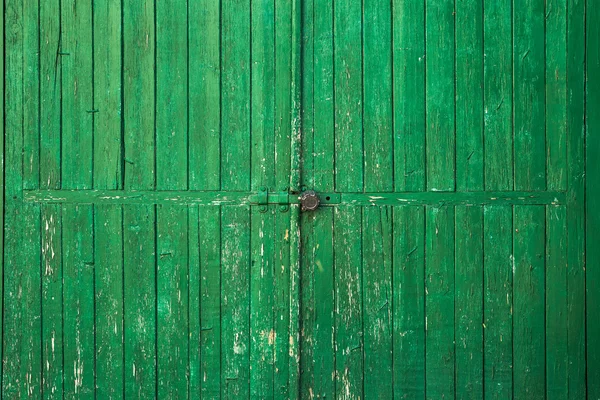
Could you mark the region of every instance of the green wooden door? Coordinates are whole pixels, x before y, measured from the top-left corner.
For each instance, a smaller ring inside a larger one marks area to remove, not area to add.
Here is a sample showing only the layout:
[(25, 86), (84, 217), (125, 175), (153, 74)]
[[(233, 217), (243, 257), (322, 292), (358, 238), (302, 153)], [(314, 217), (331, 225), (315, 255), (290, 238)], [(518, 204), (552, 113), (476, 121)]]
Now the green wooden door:
[[(151, 1), (3, 0), (3, 131), (1, 391), (5, 398), (375, 399), (504, 398), (593, 399), (600, 397), (599, 253), (598, 176), (600, 65), (600, 8), (585, 0), (363, 0), (195, 0)], [(316, 190), (322, 204), (316, 211), (301, 211), (299, 195), (302, 190)]]

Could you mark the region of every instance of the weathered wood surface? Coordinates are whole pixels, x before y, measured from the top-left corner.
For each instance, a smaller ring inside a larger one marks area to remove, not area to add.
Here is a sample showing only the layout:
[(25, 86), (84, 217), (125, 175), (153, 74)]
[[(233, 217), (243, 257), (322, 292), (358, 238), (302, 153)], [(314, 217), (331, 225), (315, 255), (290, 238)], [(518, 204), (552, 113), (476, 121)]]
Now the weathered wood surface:
[[(7, 398), (417, 398), (597, 398), (600, 394), (600, 361), (598, 313), (598, 124), (600, 96), (599, 10), (588, 0), (335, 1), (208, 0), (144, 1), (3, 0), (2, 105), (2, 255), (1, 394)], [(324, 207), (299, 215), (298, 189), (317, 189)], [(263, 187), (272, 192), (294, 191), (288, 204), (257, 205), (256, 195)]]

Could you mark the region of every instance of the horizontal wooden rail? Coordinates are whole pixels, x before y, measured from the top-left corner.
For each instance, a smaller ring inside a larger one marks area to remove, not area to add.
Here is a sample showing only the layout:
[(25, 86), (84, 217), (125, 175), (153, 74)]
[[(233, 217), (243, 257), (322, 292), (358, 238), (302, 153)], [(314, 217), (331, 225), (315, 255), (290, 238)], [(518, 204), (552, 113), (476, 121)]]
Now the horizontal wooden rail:
[[(490, 205), (494, 204), (503, 205), (555, 205), (566, 204), (566, 193), (561, 191), (518, 192), (514, 191), (491, 192), (487, 191), (473, 192), (430, 192), (342, 193), (319, 193), (322, 206), (366, 206), (431, 205), (435, 206), (454, 205)], [(256, 192), (244, 191), (129, 191), (116, 190), (28, 190), (23, 192), (23, 200), (27, 202), (42, 203), (97, 204), (169, 204), (224, 205), (253, 205)], [(289, 204), (295, 204), (299, 203), (298, 195), (289, 195)], [(281, 204), (277, 200), (269, 201), (269, 204)]]

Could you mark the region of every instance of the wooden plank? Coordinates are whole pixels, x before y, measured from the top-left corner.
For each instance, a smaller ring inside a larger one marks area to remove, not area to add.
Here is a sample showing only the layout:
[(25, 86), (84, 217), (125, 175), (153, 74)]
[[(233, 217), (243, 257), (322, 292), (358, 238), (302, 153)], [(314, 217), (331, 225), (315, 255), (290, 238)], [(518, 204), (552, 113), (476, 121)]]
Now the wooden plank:
[(424, 207), (414, 207), (402, 206), (394, 208), (393, 215), (394, 223), (393, 230), (394, 234), (393, 299), (393, 318), (394, 330), (393, 334), (394, 380), (394, 398), (425, 399), (425, 251), (425, 218)]
[(274, 286), (274, 246), (272, 236), (275, 221), (273, 208), (266, 213), (261, 213), (258, 207), (252, 207), (250, 224), (251, 230), (250, 257), (251, 257), (249, 306), (250, 322), (249, 342), (250, 372), (249, 376), (250, 388), (250, 397), (255, 398), (273, 398), (274, 394), (274, 342), (275, 338), (274, 323), (274, 295), (278, 288)]
[[(600, 323), (597, 317), (600, 312), (600, 267), (600, 250), (596, 244), (600, 239), (600, 216), (597, 212), (600, 206), (600, 177), (597, 172), (600, 167), (600, 158), (597, 150), (600, 145), (600, 139), (596, 133), (600, 128), (600, 116), (594, 112), (594, 105), (600, 101), (600, 52), (598, 40), (600, 36), (600, 10), (588, 0), (585, 4), (586, 15), (585, 19), (586, 33), (586, 58), (586, 101), (586, 153), (585, 170), (587, 171), (585, 187), (586, 193), (586, 259), (585, 263), (586, 299), (586, 319), (587, 323), (586, 336), (586, 342), (588, 398), (600, 397), (600, 343), (595, 339), (600, 331)], [(573, 54), (578, 54), (575, 48)]]
[(250, 255), (250, 212), (249, 207), (223, 207), (221, 218), (221, 321), (221, 398), (249, 398), (250, 327), (249, 315)]
[(249, 190), (250, 180), (251, 165), (250, 160), (251, 144), (249, 132), (250, 128), (250, 67), (250, 5), (248, 1), (237, 0), (229, 2), (223, 2), (221, 6), (221, 83), (221, 130), (221, 190)]
[(513, 160), (513, 134), (512, 130), (513, 98), (512, 38), (512, 15), (510, 1), (484, 0), (484, 18), (484, 106), (485, 186), (485, 190), (513, 190), (514, 165)]
[(427, 47), (426, 66), (426, 119), (427, 123), (426, 138), (426, 163), (427, 167), (426, 178), (428, 190), (437, 191), (453, 191), (455, 187), (456, 142), (455, 135), (455, 98), (454, 77), (455, 73), (454, 34), (455, 29), (454, 12), (454, 2), (450, 0), (427, 4), (425, 12), (425, 30)]
[[(156, 215), (154, 205), (140, 205), (124, 206), (123, 215), (124, 264), (125, 382), (124, 397), (151, 398), (156, 396), (156, 264), (155, 229)], [(124, 169), (124, 188), (130, 190), (153, 190), (155, 186), (155, 75), (154, 56), (155, 50), (154, 3), (150, 1), (140, 2), (125, 0), (123, 4), (123, 106), (125, 160)]]
[(220, 396), (221, 390), (221, 289), (221, 223), (221, 207), (199, 207), (199, 214), (198, 223), (201, 277), (200, 286), (201, 297), (200, 302), (201, 340), (201, 393), (204, 398), (216, 398)]
[[(21, 18), (23, 39), (22, 57), (23, 65), (23, 124), (23, 189), (39, 188), (40, 168), (39, 162), (40, 144), (39, 130), (40, 118), (40, 99), (39, 95), (40, 87), (40, 61), (39, 50), (40, 46), (39, 11), (39, 5), (33, 0), (24, 0)], [(37, 223), (39, 224), (39, 217)]]
[(456, 4), (456, 25), (461, 28), (456, 30), (456, 164), (456, 190), (476, 191), (484, 189), (484, 140), (483, 136), (484, 120), (484, 84), (483, 77), (484, 73), (483, 40), (483, 2), (479, 0), (470, 0)]
[(547, 227), (546, 232), (546, 284), (545, 303), (546, 315), (545, 319), (546, 339), (545, 357), (546, 361), (546, 399), (563, 399), (568, 398), (569, 389), (568, 382), (568, 286), (567, 237), (567, 210), (565, 206), (547, 207), (546, 212)]
[(545, 220), (545, 208), (540, 206), (514, 206), (514, 231), (513, 242), (514, 264), (513, 270), (514, 280), (514, 287), (513, 354), (514, 396), (535, 399), (545, 397), (545, 328), (544, 324), (545, 316), (544, 304), (545, 298)]
[[(93, 230), (94, 222), (92, 206), (66, 205), (62, 209), (64, 226), (63, 233), (64, 331), (64, 394), (68, 397), (88, 397), (95, 392), (95, 366), (93, 361), (95, 353), (95, 311), (94, 286), (95, 276)], [(61, 6), (61, 52), (66, 54), (62, 56), (62, 175), (62, 187), (66, 189), (90, 189), (93, 183), (92, 170), (93, 148), (93, 113), (88, 112), (93, 108), (92, 3), (63, 2)]]
[(545, 91), (545, 112), (547, 116), (546, 137), (547, 159), (547, 188), (554, 190), (565, 190), (567, 186), (568, 161), (567, 154), (567, 83), (567, 0), (551, 0), (546, 2), (546, 11), (545, 26), (546, 32), (545, 43)]
[(363, 239), (362, 246), (363, 268), (363, 294), (364, 302), (363, 306), (364, 376), (364, 392), (379, 398), (391, 398), (393, 382), (392, 317), (392, 227), (393, 214), (391, 207), (364, 207), (363, 212)]
[(334, 246), (335, 259), (334, 263), (335, 277), (335, 345), (336, 397), (359, 398), (364, 398), (363, 387), (364, 372), (363, 349), (364, 345), (363, 336), (363, 271), (361, 251), (362, 247), (362, 229), (358, 232), (358, 228), (362, 226), (362, 209), (358, 207), (336, 207), (334, 211), (334, 224), (336, 231)]
[[(121, 206), (95, 206), (94, 211), (95, 268), (96, 314), (95, 318), (96, 334), (96, 381), (97, 395), (107, 398), (122, 396), (124, 392), (123, 273), (123, 231), (122, 210)], [(123, 166), (121, 121), (122, 109), (121, 76), (122, 67), (121, 38), (121, 2), (116, 0), (102, 5), (94, 5), (93, 11), (94, 35), (94, 102), (93, 107), (94, 137), (94, 188), (105, 189), (122, 189), (122, 170)]]
[(363, 133), (362, 52), (362, 8), (360, 2), (349, 0), (337, 0), (334, 5), (334, 62), (335, 136), (335, 182), (336, 190), (343, 192), (363, 192), (364, 184)]
[[(0, 88), (3, 94), (3, 101), (0, 107), (0, 132), (3, 138), (6, 138), (5, 119), (6, 108), (5, 82), (6, 78), (5, 71), (5, 47), (6, 49), (5, 13), (0, 20), (0, 30), (3, 36), (0, 53), (0, 73), (2, 77), (0, 84)], [(1, 161), (0, 172), (1, 170), (0, 182), (3, 188), (0, 194), (0, 205), (4, 211), (5, 209), (5, 139), (0, 144), (0, 153)], [(5, 216), (3, 211), (0, 216), (0, 226), (2, 230), (2, 236), (0, 239), (0, 255), (2, 255), (2, 259), (0, 262), (0, 274), (4, 275), (4, 270), (5, 226), (4, 224)], [(0, 282), (0, 307), (4, 308), (4, 278)], [(3, 354), (3, 340), (0, 340), (0, 361), (4, 361)], [(3, 338), (4, 326), (4, 321), (0, 321), (0, 334)], [(4, 0), (0, 1), (3, 12), (6, 12)], [(2, 366), (3, 362), (0, 362), (0, 380), (3, 375)]]
[[(41, 205), (41, 224), (43, 228), (41, 237), (42, 277), (42, 332), (43, 386), (42, 390), (44, 398), (51, 398), (63, 392), (63, 310), (62, 297), (63, 285), (61, 205)], [(39, 130), (40, 146), (40, 189), (60, 189), (60, 180), (61, 146), (60, 142), (61, 76), (60, 57), (57, 58), (57, 49), (59, 45), (60, 19), (60, 4), (57, 0), (40, 3), (40, 126)]]
[(280, 213), (275, 213), (274, 246), (274, 312), (273, 325), (274, 337), (273, 362), (274, 374), (273, 383), (275, 399), (286, 399), (293, 398), (295, 385), (291, 384), (290, 380), (293, 375), (290, 371), (290, 331), (291, 317), (290, 312), (291, 294), (291, 274), (290, 257), (291, 213)]
[[(300, 9), (293, 11), (293, 1), (280, 2), (275, 5), (275, 50), (274, 54), (275, 60), (274, 70), (275, 76), (274, 83), (275, 87), (274, 96), (275, 103), (274, 116), (275, 123), (274, 150), (274, 171), (269, 173), (267, 169), (267, 175), (274, 175), (276, 190), (286, 191), (290, 185), (292, 162), (292, 134), (297, 132), (292, 132), (292, 119), (297, 120), (300, 116), (292, 106), (295, 101), (292, 84), (300, 86), (300, 82), (292, 81), (294, 72), (296, 74), (297, 67), (292, 68), (293, 58), (298, 57), (294, 54), (301, 38), (293, 37), (293, 12), (300, 12)], [(298, 153), (293, 155), (298, 158)], [(299, 164), (294, 167), (299, 168)]]
[(188, 238), (188, 267), (189, 271), (188, 286), (188, 339), (188, 363), (189, 379), (188, 398), (200, 398), (201, 394), (202, 378), (201, 371), (202, 351), (201, 340), (202, 332), (201, 309), (201, 256), (199, 228), (200, 223), (199, 216), (199, 207), (193, 206), (188, 207), (188, 230), (187, 234)]
[[(567, 150), (568, 162), (567, 183), (569, 195), (569, 203), (567, 209), (568, 280), (567, 284), (568, 300), (568, 351), (569, 355), (568, 372), (569, 399), (584, 398), (587, 394), (586, 375), (586, 281), (585, 244), (586, 240), (585, 211), (585, 117), (585, 77), (586, 53), (585, 44), (586, 16), (585, 1), (569, 0), (567, 4), (567, 94)], [(596, 382), (590, 377), (590, 382)]]
[(219, 190), (220, 186), (220, 145), (221, 89), (220, 6), (220, 2), (210, 0), (188, 1), (188, 24), (189, 112), (189, 189)]
[(393, 20), (393, 60), (394, 90), (393, 94), (394, 112), (394, 180), (396, 191), (423, 191), (426, 186), (425, 160), (426, 156), (425, 133), (426, 128), (425, 87), (425, 1), (401, 0), (394, 0), (392, 4)]
[[(189, 313), (188, 217), (188, 208), (183, 206), (158, 205), (157, 210), (157, 277), (157, 374), (158, 398), (174, 398), (187, 397), (189, 381), (188, 360), (189, 341), (188, 324)], [(182, 0), (172, 3), (156, 3), (156, 165), (158, 190), (184, 190), (188, 188), (188, 96), (187, 1)]]
[(456, 358), (455, 362), (456, 374), (456, 397), (463, 399), (482, 399), (484, 392), (484, 364), (483, 295), (483, 279), (484, 273), (483, 266), (483, 208), (476, 206), (456, 207), (455, 225), (455, 275), (456, 279), (455, 304), (455, 328)]
[(393, 138), (393, 119), (392, 58), (391, 1), (375, 1), (365, 2), (363, 8), (363, 104), (364, 178), (364, 191), (393, 191), (394, 185), (394, 172), (393, 159), (394, 155)]
[[(513, 253), (512, 233), (513, 229), (513, 211), (511, 206), (485, 206), (484, 211), (484, 305), (484, 396), (496, 399), (512, 398), (513, 390), (513, 270), (515, 263)], [(502, 170), (498, 170), (498, 179), (503, 179)]]
[(514, 148), (515, 190), (544, 190), (546, 186), (546, 143), (545, 82), (545, 40), (544, 36), (545, 28), (545, 0), (515, 0), (513, 5), (514, 9), (514, 44), (513, 48), (514, 92)]
[(455, 240), (454, 224), (455, 212), (454, 207), (446, 207), (437, 208), (431, 207), (426, 208), (425, 227), (426, 246), (425, 285), (425, 308), (426, 312), (425, 321), (426, 338), (425, 342), (426, 350), (426, 376), (425, 381), (427, 398), (455, 398), (455, 352), (454, 341), (455, 319), (454, 315), (455, 299), (455, 286), (454, 265), (455, 257), (454, 246)]

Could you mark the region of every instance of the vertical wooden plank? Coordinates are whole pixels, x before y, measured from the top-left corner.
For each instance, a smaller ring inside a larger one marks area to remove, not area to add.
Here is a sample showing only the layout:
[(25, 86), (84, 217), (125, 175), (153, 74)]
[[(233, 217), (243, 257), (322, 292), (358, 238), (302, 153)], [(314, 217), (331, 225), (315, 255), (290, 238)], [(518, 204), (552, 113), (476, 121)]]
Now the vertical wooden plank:
[(545, 96), (545, 0), (514, 0), (513, 25), (514, 36), (513, 40), (514, 98), (514, 136), (515, 190), (544, 190), (546, 186), (546, 131)]
[(514, 331), (513, 352), (514, 396), (533, 399), (545, 397), (545, 328), (544, 324), (545, 278), (545, 208), (541, 206), (514, 206), (514, 236), (513, 241), (514, 263), (513, 271), (514, 279), (514, 316), (513, 327)]
[(600, 207), (600, 176), (596, 171), (600, 171), (600, 158), (597, 150), (600, 146), (600, 137), (597, 133), (600, 129), (600, 117), (593, 106), (600, 103), (600, 51), (599, 47), (600, 27), (600, 10), (589, 0), (586, 3), (586, 109), (586, 160), (585, 168), (587, 172), (586, 187), (586, 272), (585, 276), (586, 284), (586, 310), (587, 330), (586, 334), (588, 398), (600, 398), (600, 343), (595, 339), (600, 331), (600, 323), (597, 317), (600, 312), (600, 250), (597, 245), (600, 240), (600, 215), (596, 212)]
[(334, 55), (335, 141), (336, 150), (335, 155), (335, 183), (337, 191), (362, 192), (364, 188), (363, 130), (362, 55), (362, 3), (350, 0), (335, 0), (334, 5)]
[(513, 116), (513, 94), (512, 41), (512, 7), (510, 1), (484, 0), (483, 12), (484, 17), (484, 125), (485, 171), (485, 190), (512, 190), (514, 173), (512, 120)]
[(455, 274), (456, 280), (455, 303), (456, 383), (456, 397), (463, 399), (482, 399), (484, 393), (483, 382), (483, 358), (484, 354), (483, 331), (483, 209), (478, 206), (461, 206), (456, 208), (455, 225)]
[(426, 112), (427, 120), (426, 141), (427, 189), (437, 191), (453, 191), (455, 187), (455, 166), (456, 162), (455, 135), (455, 89), (454, 85), (455, 67), (454, 41), (455, 19), (454, 0), (427, 3), (425, 20), (426, 42), (427, 53), (426, 60)]
[(336, 397), (357, 398), (364, 398), (363, 387), (364, 372), (363, 349), (364, 345), (363, 334), (363, 300), (362, 231), (357, 234), (358, 227), (362, 227), (362, 211), (360, 207), (336, 207), (334, 213), (334, 224), (336, 231), (334, 247), (335, 257), (334, 271), (335, 293), (335, 330)]
[(222, 2), (221, 29), (221, 70), (222, 78), (221, 95), (222, 113), (221, 123), (222, 127), (221, 150), (221, 189), (226, 190), (248, 190), (250, 185), (251, 162), (250, 157), (251, 144), (249, 132), (250, 127), (250, 5), (247, 1), (238, 0)]
[(298, 68), (292, 68), (292, 56), (295, 48), (300, 45), (296, 43), (301, 37), (292, 37), (292, 26), (293, 12), (301, 12), (293, 9), (291, 0), (286, 2), (279, 2), (275, 4), (275, 70), (275, 94), (275, 109), (274, 115), (275, 119), (274, 156), (274, 171), (275, 183), (282, 192), (290, 183), (292, 151), (291, 141), (292, 137), (292, 118), (297, 117), (293, 115), (292, 104), (293, 100), (292, 83), (299, 86), (301, 82), (292, 82), (292, 74)]
[(250, 342), (249, 309), (250, 241), (250, 213), (248, 207), (242, 207), (228, 206), (223, 208), (221, 219), (221, 263), (222, 267), (221, 298), (221, 398), (249, 398), (249, 346)]
[(363, 241), (362, 245), (364, 302), (363, 308), (364, 364), (364, 392), (376, 398), (391, 398), (393, 381), (392, 327), (391, 323), (392, 311), (392, 241), (391, 231), (393, 215), (390, 207), (365, 207), (363, 211), (364, 218), (363, 227)]
[(479, 0), (457, 1), (456, 10), (456, 139), (456, 189), (470, 191), (483, 190), (484, 170), (483, 160), (484, 156), (483, 135), (484, 117), (483, 92), (484, 87), (483, 76), (483, 2)]
[(394, 236), (393, 296), (394, 342), (393, 350), (394, 364), (394, 398), (425, 399), (425, 248), (425, 216), (423, 207), (395, 207), (393, 214), (394, 224), (393, 228)]
[[(23, 62), (23, 144), (23, 189), (37, 189), (39, 185), (39, 164), (40, 142), (39, 132), (40, 116), (40, 62), (39, 49), (40, 45), (39, 12), (39, 5), (37, 0), (24, 0), (22, 17), (23, 27), (23, 46), (22, 50)], [(24, 218), (30, 218), (27, 214)]]
[(446, 206), (438, 208), (434, 207), (427, 207), (426, 214), (426, 267), (425, 302), (426, 318), (425, 322), (426, 336), (426, 393), (428, 398), (455, 398), (455, 359), (454, 332), (455, 326), (454, 309), (455, 305), (454, 246), (455, 239), (454, 226), (455, 208)]
[[(247, 190), (250, 186), (251, 159), (250, 114), (251, 51), (250, 18), (250, 4), (245, 1), (222, 2), (221, 30), (222, 80), (222, 124), (221, 189), (226, 190)], [(223, 207), (221, 218), (221, 257), (222, 269), (221, 292), (221, 398), (243, 398), (249, 396), (249, 339), (249, 281), (250, 211), (248, 207)]]
[(221, 253), (221, 216), (220, 207), (199, 207), (199, 227), (200, 245), (201, 284), (200, 288), (201, 294), (200, 302), (201, 317), (201, 393), (204, 398), (216, 398), (220, 396), (221, 390), (221, 285), (221, 263), (220, 259)]
[(251, 207), (251, 235), (250, 252), (251, 261), (250, 276), (250, 310), (250, 330), (249, 335), (250, 347), (249, 351), (250, 359), (250, 397), (255, 398), (273, 398), (274, 392), (273, 382), (274, 372), (274, 342), (275, 338), (274, 323), (274, 293), (277, 289), (274, 285), (274, 249), (272, 237), (272, 232), (275, 222), (272, 209), (267, 213), (261, 213), (258, 207)]
[[(484, 211), (484, 322), (484, 396), (496, 399), (512, 398), (513, 392), (513, 270), (515, 263), (513, 255), (512, 233), (513, 229), (512, 206), (485, 206)], [(503, 179), (503, 170), (499, 169), (497, 179)]]
[[(118, 206), (95, 206), (94, 211), (95, 230), (94, 234), (96, 254), (95, 266), (96, 314), (95, 320), (96, 332), (96, 381), (97, 395), (106, 398), (120, 397), (124, 394), (123, 337), (123, 233), (122, 208)], [(122, 189), (122, 134), (121, 129), (122, 101), (121, 84), (122, 60), (121, 45), (122, 36), (121, 27), (121, 0), (116, 0), (103, 4), (94, 3), (93, 11), (94, 35), (94, 115), (94, 188), (103, 189)]]
[(403, 0), (394, 0), (392, 4), (393, 20), (393, 67), (394, 85), (393, 89), (394, 117), (394, 182), (396, 191), (421, 191), (425, 189), (426, 183), (425, 159), (426, 155), (425, 136), (426, 123), (425, 102), (425, 1)]
[[(5, 82), (6, 78), (5, 71), (5, 53), (6, 43), (5, 20), (5, 5), (4, 0), (0, 0), (0, 5), (3, 11), (3, 15), (0, 19), (0, 30), (2, 34), (0, 61), (0, 76), (2, 76), (0, 87), (2, 91), (2, 104), (0, 107), (0, 131), (4, 139), (6, 134), (5, 125), (5, 118), (6, 108), (5, 103), (6, 99), (5, 90)], [(0, 238), (0, 254), (1, 258), (0, 265), (0, 272), (4, 277), (4, 269), (5, 227), (4, 223), (5, 217), (4, 213), (5, 207), (5, 140), (0, 143), (0, 160), (1, 164), (0, 169), (1, 172), (0, 181), (2, 188), (0, 195), (0, 205), (3, 211), (0, 215), (0, 226), (2, 230), (2, 234)], [(4, 308), (4, 279), (0, 279), (0, 307)], [(0, 382), (3, 376), (2, 368), (3, 360), (3, 340), (0, 339)], [(0, 335), (4, 336), (4, 320), (0, 321)], [(0, 383), (0, 392), (2, 389), (2, 384)]]
[[(585, 117), (585, 113), (586, 23), (586, 5), (584, 0), (568, 0), (567, 7), (567, 123), (568, 175), (567, 180), (568, 194), (567, 216), (568, 276), (567, 280), (568, 304), (568, 381), (569, 399), (583, 398), (587, 395), (586, 380), (586, 267), (585, 252), (586, 235), (585, 218)], [(600, 378), (599, 374), (597, 379), (590, 378), (590, 382), (597, 382)], [(600, 396), (600, 391), (591, 396)], [(588, 323), (595, 323), (592, 319)]]
[(188, 308), (188, 363), (189, 379), (188, 398), (199, 398), (201, 395), (202, 370), (201, 365), (202, 354), (201, 349), (201, 337), (202, 333), (201, 320), (201, 272), (200, 257), (201, 253), (200, 244), (199, 227), (200, 223), (198, 206), (189, 206), (187, 228), (188, 226), (188, 263), (189, 269)]
[[(125, 387), (124, 398), (151, 398), (156, 396), (156, 290), (155, 205), (127, 205), (123, 211), (124, 269), (124, 297)], [(125, 167), (124, 188), (131, 190), (153, 190), (155, 186), (155, 73), (154, 59), (155, 47), (154, 2), (150, 0), (142, 2), (124, 0), (123, 5), (123, 86)]]
[[(88, 205), (64, 205), (62, 210), (64, 226), (69, 228), (63, 230), (64, 300), (64, 388), (66, 397), (88, 397), (95, 392), (95, 329), (94, 273), (95, 275), (93, 232), (93, 207)], [(61, 52), (69, 55), (63, 55), (62, 63), (62, 189), (92, 189), (93, 129), (93, 114), (89, 112), (93, 106), (93, 81), (92, 4), (68, 1), (61, 4), (61, 34)]]
[(567, 0), (548, 0), (546, 5), (545, 72), (545, 99), (546, 103), (545, 110), (547, 117), (546, 135), (547, 161), (547, 182), (549, 190), (567, 190), (567, 136), (567, 38), (566, 34), (567, 26)]
[(565, 206), (548, 206), (546, 210), (547, 227), (546, 232), (546, 291), (545, 295), (546, 301), (546, 316), (545, 320), (546, 334), (546, 399), (567, 399), (569, 390), (568, 383), (568, 300), (567, 235), (567, 211)]
[(290, 244), (291, 226), (290, 213), (275, 213), (274, 250), (274, 316), (273, 320), (274, 342), (274, 379), (274, 399), (284, 399), (295, 398), (294, 388), (298, 386), (290, 382), (294, 373), (290, 371), (290, 325), (296, 321), (291, 321), (290, 308), (291, 310), (290, 287), (292, 277), (290, 259), (291, 251)]
[[(189, 311), (188, 217), (188, 208), (184, 206), (157, 205), (157, 370), (158, 398), (180, 398), (188, 396), (189, 373), (188, 369), (189, 345), (188, 323)], [(188, 188), (188, 95), (187, 0), (171, 3), (156, 2), (156, 165), (158, 190), (184, 190)]]
[(188, 7), (189, 51), (188, 55), (189, 81), (189, 184), (191, 189), (218, 190), (220, 186), (220, 135), (221, 98), (220, 85), (221, 80), (220, 16), (220, 1), (209, 0), (189, 1)]
[[(62, 396), (63, 388), (63, 338), (62, 319), (63, 315), (62, 292), (63, 288), (62, 275), (62, 242), (61, 205), (41, 205), (41, 218), (42, 234), (41, 238), (42, 254), (42, 322), (43, 398)], [(39, 130), (40, 142), (40, 189), (60, 189), (61, 144), (60, 139), (61, 128), (60, 123), (61, 101), (61, 69), (60, 64), (62, 57), (56, 57), (60, 42), (60, 1), (40, 2), (40, 126)]]
[(363, 75), (364, 91), (363, 95), (364, 111), (363, 117), (365, 192), (376, 192), (393, 191), (394, 183), (393, 148), (393, 139), (392, 120), (393, 116), (392, 101), (392, 56), (391, 1), (368, 1), (364, 3), (363, 16), (363, 40), (364, 66)]

